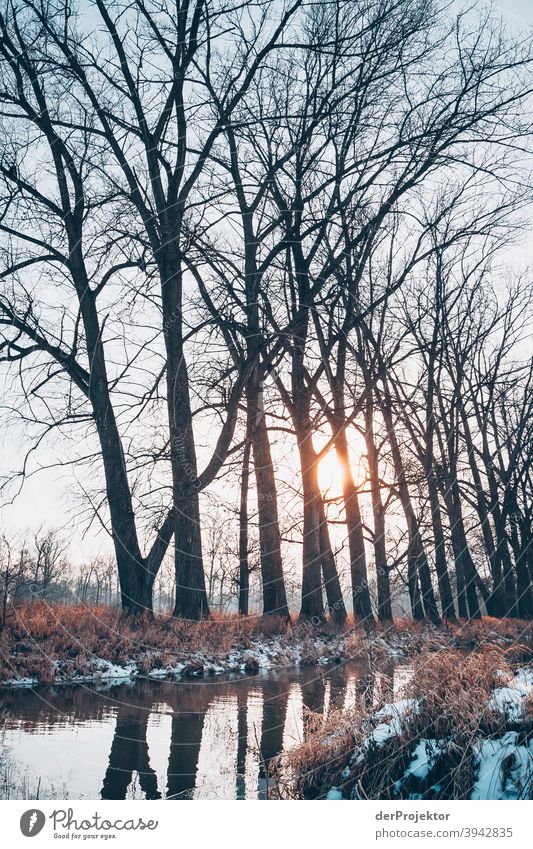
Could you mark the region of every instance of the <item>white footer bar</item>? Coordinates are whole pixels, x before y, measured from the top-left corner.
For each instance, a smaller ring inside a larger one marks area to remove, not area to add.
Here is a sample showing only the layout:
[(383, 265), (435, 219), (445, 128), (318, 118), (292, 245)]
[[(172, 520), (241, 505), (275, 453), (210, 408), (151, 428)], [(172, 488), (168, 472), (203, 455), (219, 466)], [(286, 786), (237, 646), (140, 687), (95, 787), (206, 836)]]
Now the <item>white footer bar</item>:
[(203, 849), (216, 849), (219, 845), (257, 849), (279, 849), (290, 846), (323, 849), (337, 842), (345, 849), (403, 847), (429, 849), (433, 846), (476, 847), (524, 847), (533, 845), (532, 802), (349, 802), (334, 805), (323, 802), (207, 801), (56, 801), (5, 801), (0, 803), (2, 827), (0, 837), (4, 847), (34, 847), (40, 849), (68, 844), (127, 847), (155, 846), (159, 849), (188, 845), (193, 841)]

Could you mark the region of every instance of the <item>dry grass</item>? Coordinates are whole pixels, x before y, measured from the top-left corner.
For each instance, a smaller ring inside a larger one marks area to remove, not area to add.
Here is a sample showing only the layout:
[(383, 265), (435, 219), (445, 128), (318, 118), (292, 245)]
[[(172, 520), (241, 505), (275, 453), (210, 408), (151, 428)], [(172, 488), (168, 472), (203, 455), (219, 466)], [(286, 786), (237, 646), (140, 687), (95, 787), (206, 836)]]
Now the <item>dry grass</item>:
[[(417, 707), (399, 715), (392, 712), (390, 718), (374, 717), (382, 705), (374, 705), (370, 711), (362, 700), (353, 710), (336, 712), (318, 722), (303, 744), (285, 753), (274, 766), (279, 796), (283, 798), (323, 798), (331, 787), (342, 787), (345, 798), (393, 799), (409, 797), (411, 792), (421, 793), (426, 798), (458, 799), (470, 797), (476, 774), (475, 743), (490, 736), (501, 736), (509, 726), (504, 716), (488, 708), (488, 703), (495, 688), (511, 683), (514, 671), (507, 649), (489, 644), (468, 654), (453, 650), (445, 650), (416, 660), (412, 680), (401, 695), (412, 700)], [(426, 741), (442, 744), (441, 753), (430, 772), (426, 787), (411, 776), (405, 781), (405, 772), (416, 746)], [(396, 731), (381, 745), (368, 744), (376, 725), (385, 722), (400, 723)], [(526, 719), (520, 733), (528, 740), (533, 727)], [(533, 716), (532, 695), (524, 708), (526, 716)]]
[(121, 666), (135, 661), (140, 672), (148, 674), (155, 668), (174, 666), (182, 661), (188, 663), (192, 655), (203, 655), (215, 662), (235, 651), (245, 655), (255, 642), (265, 642), (281, 636), (282, 651), (277, 662), (281, 665), (293, 664), (296, 645), (302, 666), (315, 666), (320, 657), (326, 656), (332, 661), (365, 659), (374, 664), (389, 657), (391, 648), (406, 656), (413, 657), (463, 648), (475, 650), (492, 646), (505, 652), (507, 661), (519, 661), (532, 656), (533, 623), (516, 620), (486, 619), (471, 623), (446, 624), (441, 627), (406, 620), (395, 622), (393, 626), (380, 626), (371, 638), (349, 618), (345, 628), (340, 629), (331, 622), (315, 627), (307, 622), (288, 623), (280, 617), (239, 616), (214, 614), (209, 621), (195, 622), (173, 619), (168, 615), (129, 617), (123, 617), (119, 610), (103, 606), (96, 607), (35, 602), (22, 604), (9, 612), (5, 627), (0, 633), (0, 682), (16, 677), (29, 677), (48, 684), (58, 675), (54, 663), (61, 661), (64, 676), (93, 674), (99, 658)]
[(191, 653), (222, 656), (235, 649), (244, 650), (250, 647), (252, 639), (287, 632), (287, 623), (279, 618), (244, 617), (215, 615), (209, 621), (195, 622), (173, 619), (169, 616), (124, 618), (118, 610), (104, 606), (92, 607), (35, 602), (22, 605), (9, 613), (5, 627), (0, 635), (0, 682), (16, 676), (35, 678), (42, 683), (49, 683), (55, 678), (54, 661), (66, 662), (71, 670), (90, 675), (97, 660), (101, 658), (122, 666), (135, 659), (144, 673), (157, 667), (177, 663)]
[(416, 661), (412, 680), (406, 689), (406, 697), (418, 700), (418, 712), (413, 721), (414, 729), (420, 735), (436, 738), (452, 736), (457, 743), (470, 742), (481, 729), (495, 730), (496, 717), (488, 711), (486, 706), (495, 687), (501, 686), (511, 680), (512, 672), (505, 651), (490, 645), (484, 649), (474, 651), (468, 655), (452, 650), (429, 656)]
[(362, 698), (358, 705), (348, 711), (332, 711), (325, 719), (321, 716), (306, 717), (306, 740), (271, 763), (270, 768), (274, 776), (278, 796), (285, 799), (320, 798), (332, 786), (339, 783), (341, 774), (351, 754), (361, 743), (366, 733), (364, 724), (371, 719)]

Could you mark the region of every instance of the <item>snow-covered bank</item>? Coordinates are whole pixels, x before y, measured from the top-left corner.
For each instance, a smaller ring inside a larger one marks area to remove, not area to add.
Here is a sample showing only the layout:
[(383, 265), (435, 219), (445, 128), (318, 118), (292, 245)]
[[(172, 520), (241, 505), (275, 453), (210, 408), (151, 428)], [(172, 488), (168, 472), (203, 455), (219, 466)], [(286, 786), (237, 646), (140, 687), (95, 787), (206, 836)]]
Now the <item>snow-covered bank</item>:
[(347, 627), (341, 630), (326, 624), (315, 627), (305, 622), (288, 623), (282, 620), (238, 617), (214, 618), (204, 622), (190, 622), (164, 617), (154, 619), (126, 620), (114, 609), (34, 604), (14, 611), (0, 638), (0, 687), (33, 687), (39, 684), (81, 683), (136, 678), (172, 679), (229, 674), (249, 674), (276, 669), (305, 666), (321, 666), (353, 660), (371, 662), (435, 655), (452, 650), (474, 650), (478, 647), (494, 646), (520, 655), (533, 656), (533, 629), (530, 623), (490, 621), (440, 626), (402, 621), (367, 634), (362, 627)]
[[(74, 660), (60, 659), (53, 661), (53, 680), (45, 683), (84, 683), (109, 680), (132, 679), (140, 676), (155, 679), (173, 679), (209, 676), (232, 673), (251, 674), (276, 668), (297, 667), (301, 665), (326, 665), (346, 659), (346, 638), (307, 637), (302, 639), (287, 638), (281, 636), (269, 639), (254, 639), (244, 648), (235, 648), (226, 653), (192, 652), (183, 652), (180, 661), (160, 664), (160, 654), (152, 650), (143, 651), (123, 664), (114, 663), (104, 658), (94, 657), (87, 660), (82, 671)], [(14, 675), (1, 683), (1, 687), (34, 687), (40, 683), (38, 678)], [(9, 658), (16, 668), (16, 655)]]
[[(87, 660), (82, 671), (75, 660), (59, 659), (53, 661), (53, 679), (45, 681), (55, 685), (63, 683), (85, 683), (111, 680), (132, 679), (139, 677), (157, 679), (197, 678), (225, 674), (252, 674), (277, 669), (305, 666), (324, 666), (362, 657), (368, 652), (386, 653), (393, 657), (400, 656), (397, 647), (388, 647), (385, 642), (379, 639), (374, 642), (362, 642), (360, 646), (349, 640), (347, 635), (331, 637), (321, 636), (299, 638), (294, 636), (280, 635), (274, 638), (252, 639), (246, 647), (231, 649), (228, 653), (214, 652), (183, 652), (179, 661), (159, 664), (160, 654), (152, 650), (143, 651), (123, 664), (118, 664), (101, 657), (93, 657)], [(0, 683), (0, 687), (34, 687), (40, 683), (39, 678), (15, 675)], [(16, 657), (12, 657), (13, 666), (16, 666)]]
[[(533, 696), (533, 667), (518, 669), (508, 686), (496, 688), (485, 708), (492, 721), (504, 726), (515, 725), (523, 730), (507, 731), (499, 736), (475, 739), (472, 746), (472, 764), (474, 783), (469, 796), (471, 800), (491, 799), (498, 800), (528, 798), (533, 786), (533, 738), (523, 732), (533, 718), (527, 710), (528, 699)], [(415, 744), (401, 778), (396, 781), (394, 789), (399, 798), (415, 799), (438, 795), (441, 788), (438, 783), (439, 777), (455, 743), (453, 739), (422, 738)], [(383, 708), (373, 716), (378, 723), (358, 751), (353, 754), (350, 760), (351, 767), (361, 764), (370, 748), (375, 750), (385, 745), (392, 737), (401, 738), (410, 715), (418, 713), (418, 702), (406, 699)], [(352, 771), (350, 767), (343, 775), (347, 781)], [(340, 788), (331, 788), (338, 792)]]
[(402, 700), (365, 710), (364, 703), (351, 711), (340, 712), (329, 718), (296, 749), (288, 753), (278, 770), (280, 796), (289, 798), (364, 799), (533, 799), (533, 665), (514, 668), (506, 661), (506, 653), (491, 648), (463, 657), (453, 651), (415, 664), (413, 676)]

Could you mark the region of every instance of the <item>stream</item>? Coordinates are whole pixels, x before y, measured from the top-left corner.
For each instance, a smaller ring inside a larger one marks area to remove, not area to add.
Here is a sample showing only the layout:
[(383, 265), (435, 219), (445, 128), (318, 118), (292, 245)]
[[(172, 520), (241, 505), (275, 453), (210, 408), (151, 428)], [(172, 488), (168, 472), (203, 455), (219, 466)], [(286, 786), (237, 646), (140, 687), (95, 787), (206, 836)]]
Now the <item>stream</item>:
[(0, 799), (27, 799), (267, 799), (268, 793), (265, 767), (270, 760), (306, 738), (312, 723), (309, 712), (327, 715), (330, 711), (352, 707), (362, 696), (368, 706), (395, 699), (410, 677), (410, 666), (404, 662), (389, 661), (371, 672), (363, 663), (346, 662), (329, 668), (290, 669), (247, 676), (170, 681), (140, 680), (84, 685), (69, 685), (0, 691), (2, 726), (0, 733)]

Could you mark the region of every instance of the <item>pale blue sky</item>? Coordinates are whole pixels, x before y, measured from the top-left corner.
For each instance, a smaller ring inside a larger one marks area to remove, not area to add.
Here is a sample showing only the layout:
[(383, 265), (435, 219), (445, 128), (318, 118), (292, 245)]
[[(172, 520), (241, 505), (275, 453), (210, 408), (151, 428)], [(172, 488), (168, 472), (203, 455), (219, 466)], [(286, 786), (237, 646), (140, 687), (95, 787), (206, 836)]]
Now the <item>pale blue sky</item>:
[(499, 0), (499, 2), (495, 3), (495, 8), (499, 9), (511, 18), (514, 18), (522, 21), (528, 24), (533, 24), (533, 0)]

